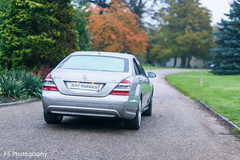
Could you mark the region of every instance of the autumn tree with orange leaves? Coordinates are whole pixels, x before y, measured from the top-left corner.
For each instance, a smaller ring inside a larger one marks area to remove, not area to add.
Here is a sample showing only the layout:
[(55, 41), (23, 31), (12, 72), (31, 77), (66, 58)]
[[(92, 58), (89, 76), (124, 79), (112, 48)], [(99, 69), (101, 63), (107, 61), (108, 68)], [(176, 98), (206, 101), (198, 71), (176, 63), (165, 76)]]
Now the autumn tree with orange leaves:
[(92, 40), (92, 49), (95, 50), (107, 51), (118, 52), (125, 52), (130, 53), (136, 55), (140, 55), (146, 53), (146, 51), (148, 44), (147, 34), (139, 28), (139, 24), (137, 20), (138, 19), (137, 15), (133, 14), (126, 6), (127, 5), (119, 1), (113, 1), (109, 8), (104, 9), (98, 6), (90, 8), (92, 10), (92, 14), (90, 18), (90, 22), (87, 28), (89, 29)]

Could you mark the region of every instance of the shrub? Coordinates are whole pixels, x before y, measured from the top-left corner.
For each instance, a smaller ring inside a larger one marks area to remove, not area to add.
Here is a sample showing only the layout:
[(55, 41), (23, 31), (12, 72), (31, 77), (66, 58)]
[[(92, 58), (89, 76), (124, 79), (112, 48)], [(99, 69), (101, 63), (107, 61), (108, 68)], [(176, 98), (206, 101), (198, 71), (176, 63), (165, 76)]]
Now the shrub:
[(4, 70), (1, 64), (0, 66), (0, 73), (4, 71)]
[(50, 68), (50, 67), (46, 65), (42, 65), (40, 69), (41, 70), (36, 71), (34, 70), (30, 71), (30, 72), (35, 74), (39, 76), (43, 79), (51, 72), (52, 68)]
[(18, 81), (13, 77), (5, 75), (2, 75), (2, 78), (0, 80), (0, 87), (2, 91), (2, 95), (6, 97), (9, 97), (18, 98), (24, 95), (26, 90), (24, 89), (24, 85), (22, 81)]
[(41, 98), (42, 86), (43, 81), (40, 76), (38, 76), (32, 73), (28, 72), (24, 70), (17, 70), (15, 71), (11, 71), (6, 74), (3, 74), (0, 79), (0, 86), (1, 90), (0, 95), (3, 95), (4, 97), (19, 98), (28, 96), (32, 96)]
[(13, 71), (10, 71), (5, 74), (9, 77), (11, 77), (17, 80), (18, 81), (24, 81), (25, 78), (28, 73), (27, 71), (23, 70), (17, 70)]
[(27, 73), (23, 82), (24, 86), (24, 88), (25, 88), (28, 95), (41, 98), (42, 86), (43, 81), (40, 77), (35, 75), (35, 74), (28, 72), (30, 73)]

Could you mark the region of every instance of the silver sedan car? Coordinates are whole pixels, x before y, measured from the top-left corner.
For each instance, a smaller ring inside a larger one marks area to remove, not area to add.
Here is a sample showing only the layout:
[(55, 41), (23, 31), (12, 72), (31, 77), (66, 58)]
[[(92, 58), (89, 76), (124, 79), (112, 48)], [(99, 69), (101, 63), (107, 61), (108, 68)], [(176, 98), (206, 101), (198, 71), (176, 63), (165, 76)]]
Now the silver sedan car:
[(148, 72), (148, 76), (135, 56), (128, 54), (105, 52), (94, 52), (90, 51), (88, 52), (75, 52), (66, 57), (45, 79), (42, 94), (42, 101), (44, 112), (44, 118), (47, 123), (61, 123), (62, 119), (64, 115), (71, 116), (86, 116), (93, 117), (116, 118), (124, 119), (126, 128), (133, 129), (139, 129), (141, 124), (141, 115), (151, 116), (152, 112), (152, 108), (153, 86), (149, 80), (149, 78), (153, 78), (157, 76), (152, 72)]

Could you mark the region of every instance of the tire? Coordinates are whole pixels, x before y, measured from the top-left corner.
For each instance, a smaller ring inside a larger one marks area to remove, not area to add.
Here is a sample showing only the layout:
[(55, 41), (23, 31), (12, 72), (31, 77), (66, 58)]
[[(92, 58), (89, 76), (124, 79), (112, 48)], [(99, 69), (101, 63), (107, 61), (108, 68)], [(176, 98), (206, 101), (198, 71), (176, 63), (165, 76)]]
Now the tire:
[(62, 122), (63, 116), (64, 115), (60, 115), (51, 113), (46, 113), (44, 110), (44, 119), (46, 123), (53, 124), (60, 124)]
[(151, 116), (152, 114), (152, 97), (148, 105), (148, 109), (143, 112), (143, 116)]
[(125, 128), (135, 130), (139, 130), (141, 125), (141, 113), (142, 115), (141, 110), (141, 99), (139, 102), (138, 109), (136, 113), (136, 115), (134, 119), (130, 120), (125, 120)]

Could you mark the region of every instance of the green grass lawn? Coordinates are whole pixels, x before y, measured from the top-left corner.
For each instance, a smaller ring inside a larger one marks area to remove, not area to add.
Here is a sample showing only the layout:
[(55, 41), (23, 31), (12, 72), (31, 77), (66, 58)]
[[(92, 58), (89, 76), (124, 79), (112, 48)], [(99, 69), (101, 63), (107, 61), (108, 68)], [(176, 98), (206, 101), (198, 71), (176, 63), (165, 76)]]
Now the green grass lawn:
[[(240, 127), (240, 76), (218, 76), (211, 73), (205, 72), (190, 72), (188, 73), (183, 73), (170, 75), (166, 77), (167, 81), (174, 86), (183, 93), (191, 98), (198, 98), (210, 107), (227, 118), (232, 121)], [(203, 87), (200, 86), (200, 81), (202, 75), (203, 77)]]

